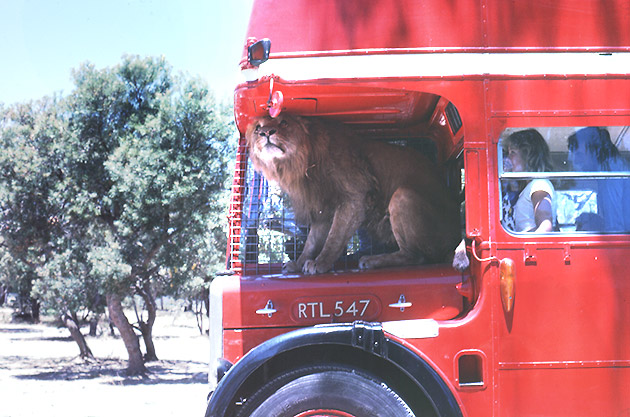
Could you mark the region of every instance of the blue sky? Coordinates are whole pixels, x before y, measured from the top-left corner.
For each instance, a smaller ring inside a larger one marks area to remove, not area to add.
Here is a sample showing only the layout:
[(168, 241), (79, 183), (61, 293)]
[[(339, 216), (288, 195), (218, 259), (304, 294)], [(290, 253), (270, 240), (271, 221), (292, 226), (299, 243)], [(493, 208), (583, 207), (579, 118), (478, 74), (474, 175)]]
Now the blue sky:
[(164, 56), (176, 71), (204, 78), (221, 99), (229, 99), (238, 79), (238, 63), (241, 56), (252, 0), (0, 0), (0, 102), (7, 104), (37, 99), (55, 92), (69, 93), (73, 88), (70, 71), (88, 60), (99, 68), (112, 66), (120, 63), (123, 54), (137, 54), (141, 56)]

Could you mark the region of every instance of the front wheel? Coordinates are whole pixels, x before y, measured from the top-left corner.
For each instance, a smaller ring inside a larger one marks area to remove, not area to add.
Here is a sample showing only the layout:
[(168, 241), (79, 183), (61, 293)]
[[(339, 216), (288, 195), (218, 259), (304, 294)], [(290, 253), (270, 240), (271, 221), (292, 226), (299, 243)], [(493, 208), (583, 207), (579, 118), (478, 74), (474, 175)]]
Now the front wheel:
[(272, 380), (246, 401), (238, 415), (240, 417), (375, 417), (381, 416), (414, 417), (415, 415), (401, 398), (384, 383), (374, 376), (345, 367), (333, 365), (322, 365), (301, 368), (284, 374)]

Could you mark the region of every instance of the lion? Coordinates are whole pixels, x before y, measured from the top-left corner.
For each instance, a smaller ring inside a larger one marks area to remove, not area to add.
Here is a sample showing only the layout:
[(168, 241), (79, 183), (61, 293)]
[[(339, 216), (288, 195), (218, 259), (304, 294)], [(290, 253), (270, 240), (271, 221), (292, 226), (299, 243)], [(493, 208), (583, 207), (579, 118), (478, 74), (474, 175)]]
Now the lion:
[(255, 120), (248, 126), (246, 136), (250, 158), (255, 169), (271, 181), (275, 181), (288, 196), (298, 220), (310, 226), (303, 251), (297, 259), (282, 266), (285, 273), (301, 272), (308, 274), (328, 272), (344, 252), (348, 242), (359, 228), (364, 228), (378, 241), (395, 249), (390, 253), (362, 256), (359, 261), (359, 269), (367, 269), (447, 261), (460, 238), (459, 206), (455, 197), (442, 181), (434, 164), (424, 155), (410, 148), (360, 138), (342, 125), (323, 119), (281, 114), (278, 118), (262, 117)]

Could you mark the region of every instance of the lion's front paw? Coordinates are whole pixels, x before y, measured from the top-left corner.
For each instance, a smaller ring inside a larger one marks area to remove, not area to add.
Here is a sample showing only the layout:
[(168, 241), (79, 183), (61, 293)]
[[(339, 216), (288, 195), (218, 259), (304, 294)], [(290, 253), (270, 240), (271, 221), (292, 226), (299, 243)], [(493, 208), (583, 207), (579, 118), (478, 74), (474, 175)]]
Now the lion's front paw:
[(332, 266), (327, 266), (321, 263), (319, 263), (315, 260), (307, 260), (304, 264), (303, 268), (302, 269), (304, 274), (312, 275), (317, 274), (324, 273), (330, 270)]
[(296, 261), (290, 261), (285, 264), (284, 264), (282, 269), (283, 273), (296, 273), (300, 271), (300, 269)]
[(304, 264), (302, 269), (305, 274), (313, 274), (317, 273), (316, 270), (316, 264), (314, 260), (307, 260)]

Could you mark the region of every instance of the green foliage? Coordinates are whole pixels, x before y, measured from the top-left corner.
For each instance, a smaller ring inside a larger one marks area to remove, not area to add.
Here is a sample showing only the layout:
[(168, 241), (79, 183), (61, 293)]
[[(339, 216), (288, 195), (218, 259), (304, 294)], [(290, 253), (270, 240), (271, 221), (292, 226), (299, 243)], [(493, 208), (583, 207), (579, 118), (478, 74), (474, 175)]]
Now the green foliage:
[(15, 288), (20, 279), (26, 280), (25, 288), (57, 311), (86, 309), (97, 311), (103, 308), (104, 293), (113, 291), (129, 296), (138, 288), (150, 285), (157, 294), (193, 293), (204, 287), (218, 269), (224, 269), (225, 217), (231, 148), (228, 142), (234, 131), (230, 108), (218, 106), (208, 88), (202, 81), (173, 75), (170, 67), (163, 59), (126, 56), (117, 67), (100, 69), (86, 63), (72, 73), (76, 87), (66, 99), (45, 99), (38, 102), (0, 108), (0, 144), (5, 150), (0, 156), (0, 277)]
[(59, 232), (59, 206), (50, 198), (62, 176), (59, 166), (56, 144), (63, 136), (67, 124), (57, 98), (46, 98), (36, 102), (17, 105), (4, 109), (0, 117), (0, 145), (4, 151), (0, 153), (0, 240), (2, 244), (2, 258), (0, 268), (0, 276), (3, 282), (27, 300), (30, 295), (33, 281), (37, 278), (36, 269), (45, 262), (52, 252), (51, 236)]

